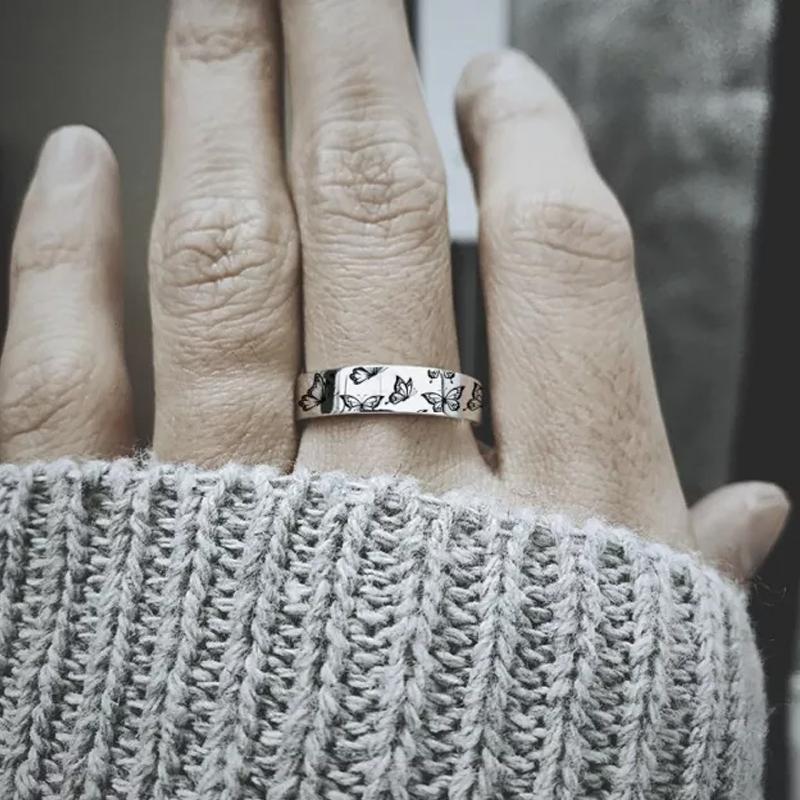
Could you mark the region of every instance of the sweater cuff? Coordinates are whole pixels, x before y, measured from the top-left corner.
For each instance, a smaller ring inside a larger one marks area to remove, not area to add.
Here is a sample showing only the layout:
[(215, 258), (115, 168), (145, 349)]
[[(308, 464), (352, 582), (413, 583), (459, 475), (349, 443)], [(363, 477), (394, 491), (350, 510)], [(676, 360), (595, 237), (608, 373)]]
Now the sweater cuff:
[(278, 474), (270, 468), (233, 466), (215, 470), (127, 461), (63, 462), (0, 469), (0, 797), (531, 798), (759, 798), (765, 715), (761, 670), (742, 590), (696, 559), (595, 520), (580, 524), (530, 510), (500, 511), (476, 499), (433, 498), (403, 479), (354, 480), (342, 475)]

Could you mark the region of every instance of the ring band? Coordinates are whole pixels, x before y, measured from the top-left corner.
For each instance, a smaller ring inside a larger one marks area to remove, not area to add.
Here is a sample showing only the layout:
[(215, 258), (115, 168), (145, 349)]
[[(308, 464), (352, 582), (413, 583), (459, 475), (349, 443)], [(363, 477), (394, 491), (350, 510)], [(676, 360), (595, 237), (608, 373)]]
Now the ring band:
[(422, 414), (480, 423), (484, 401), (484, 390), (482, 384), (471, 376), (449, 370), (417, 366), (373, 364), (369, 365), (354, 365), (303, 373), (298, 376), (296, 387), (296, 419), (303, 420), (331, 416), (358, 414)]

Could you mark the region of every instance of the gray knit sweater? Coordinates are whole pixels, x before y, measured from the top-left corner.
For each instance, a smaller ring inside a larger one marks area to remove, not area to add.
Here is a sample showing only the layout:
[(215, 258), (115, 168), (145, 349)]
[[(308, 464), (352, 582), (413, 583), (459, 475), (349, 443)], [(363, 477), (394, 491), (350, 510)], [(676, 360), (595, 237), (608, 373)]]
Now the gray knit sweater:
[(765, 710), (760, 667), (741, 591), (698, 560), (593, 520), (578, 527), (562, 517), (490, 508), (476, 499), (430, 497), (402, 479), (353, 480), (341, 475), (279, 475), (269, 468), (232, 466), (216, 471), (124, 461), (0, 467), (0, 798), (489, 798), (726, 799), (759, 797)]

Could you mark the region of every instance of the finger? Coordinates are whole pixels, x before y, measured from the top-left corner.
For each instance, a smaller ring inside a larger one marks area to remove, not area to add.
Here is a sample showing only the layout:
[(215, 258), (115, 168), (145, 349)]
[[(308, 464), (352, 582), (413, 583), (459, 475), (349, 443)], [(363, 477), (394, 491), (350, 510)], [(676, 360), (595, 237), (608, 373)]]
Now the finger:
[[(422, 99), (402, 2), (395, 0), (320, 2), (290, 0), (281, 5), (292, 106), (291, 176), (303, 246), (305, 362), (308, 370), (356, 363), (388, 363), (457, 368), (458, 352), (452, 294), (443, 170)], [(298, 458), (319, 468), (352, 466), (354, 436), (359, 442), (358, 455), (362, 471), (414, 471), (421, 479), (481, 463), (470, 428), (421, 418), (376, 418), (333, 420), (306, 426)]]
[(508, 52), (477, 59), (465, 72), (457, 94), (459, 121), (480, 195), (481, 257), (490, 351), (493, 423), (498, 445), (501, 477), (520, 494), (532, 494), (534, 501), (600, 515), (690, 546), (685, 506), (668, 445), (657, 400), (633, 266), (632, 236), (620, 207), (594, 167), (573, 114), (548, 78), (522, 54)]
[(690, 517), (700, 551), (706, 559), (717, 565), (737, 580), (745, 581), (752, 577), (771, 550), (785, 526), (791, 507), (789, 500), (784, 491), (774, 484), (758, 482), (747, 482), (727, 485), (711, 493), (699, 501), (691, 508)]
[(128, 451), (133, 445), (130, 392), (123, 352), (120, 255), (121, 251), (118, 170), (112, 151), (97, 132), (83, 127), (66, 127), (52, 134), (45, 143), (33, 179), (22, 208), (12, 250), (9, 322), (0, 368), (0, 457), (7, 461), (49, 459), (64, 455), (110, 457)]
[(297, 237), (282, 164), (280, 85), (282, 73), (276, 12), (272, 3), (250, 0), (224, 3), (213, 0), (176, 0), (172, 6), (165, 59), (164, 143), (161, 182), (152, 239), (150, 263), (156, 393), (154, 448), (159, 458), (213, 464), (229, 460), (269, 462), (288, 468), (294, 456), (293, 389), (299, 361), (299, 293), (297, 273)]

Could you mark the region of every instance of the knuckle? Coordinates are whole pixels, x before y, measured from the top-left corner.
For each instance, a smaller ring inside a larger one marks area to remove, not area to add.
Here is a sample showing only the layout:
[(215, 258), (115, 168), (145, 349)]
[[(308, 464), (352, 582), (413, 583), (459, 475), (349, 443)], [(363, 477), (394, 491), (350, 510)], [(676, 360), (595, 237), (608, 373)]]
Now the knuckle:
[(226, 20), (225, 15), (214, 20), (214, 24), (200, 24), (187, 13), (178, 11), (172, 25), (168, 42), (170, 49), (181, 61), (210, 63), (230, 60), (240, 56), (249, 56), (265, 47), (263, 35), (255, 21), (245, 25), (235, 15)]
[(108, 417), (108, 410), (127, 407), (128, 397), (127, 378), (121, 365), (105, 363), (87, 351), (65, 350), (42, 358), (34, 359), (27, 357), (18, 366), (5, 356), (0, 367), (0, 437), (5, 444), (24, 435), (56, 429), (81, 429), (89, 427)]
[(443, 168), (435, 147), (432, 152), (420, 144), (419, 137), (407, 123), (401, 120), (329, 120), (320, 124), (313, 133), (295, 152), (292, 165), (308, 225), (312, 227), (311, 238), (333, 244), (346, 243), (348, 235), (355, 234), (361, 239), (379, 239), (391, 247), (411, 249), (441, 236), (446, 209), (446, 186)]
[(280, 306), (294, 289), (298, 245), (293, 216), (289, 207), (279, 208), (258, 200), (225, 200), (213, 199), (188, 201), (170, 210), (159, 222), (151, 247), (151, 273), (156, 299), (167, 313), (188, 316), (203, 314), (239, 315), (250, 310), (268, 313), (271, 306)]
[(11, 277), (15, 280), (26, 274), (36, 274), (65, 269), (70, 270), (79, 269), (86, 265), (86, 250), (82, 244), (68, 236), (42, 230), (18, 238), (14, 244), (11, 261)]
[(540, 265), (554, 271), (591, 279), (599, 271), (601, 280), (607, 281), (611, 272), (629, 275), (632, 269), (634, 251), (633, 238), (629, 223), (616, 200), (609, 194), (606, 202), (592, 205), (573, 201), (514, 194), (498, 202), (488, 203), (482, 224), (491, 248), (500, 253), (504, 261), (533, 267)]

